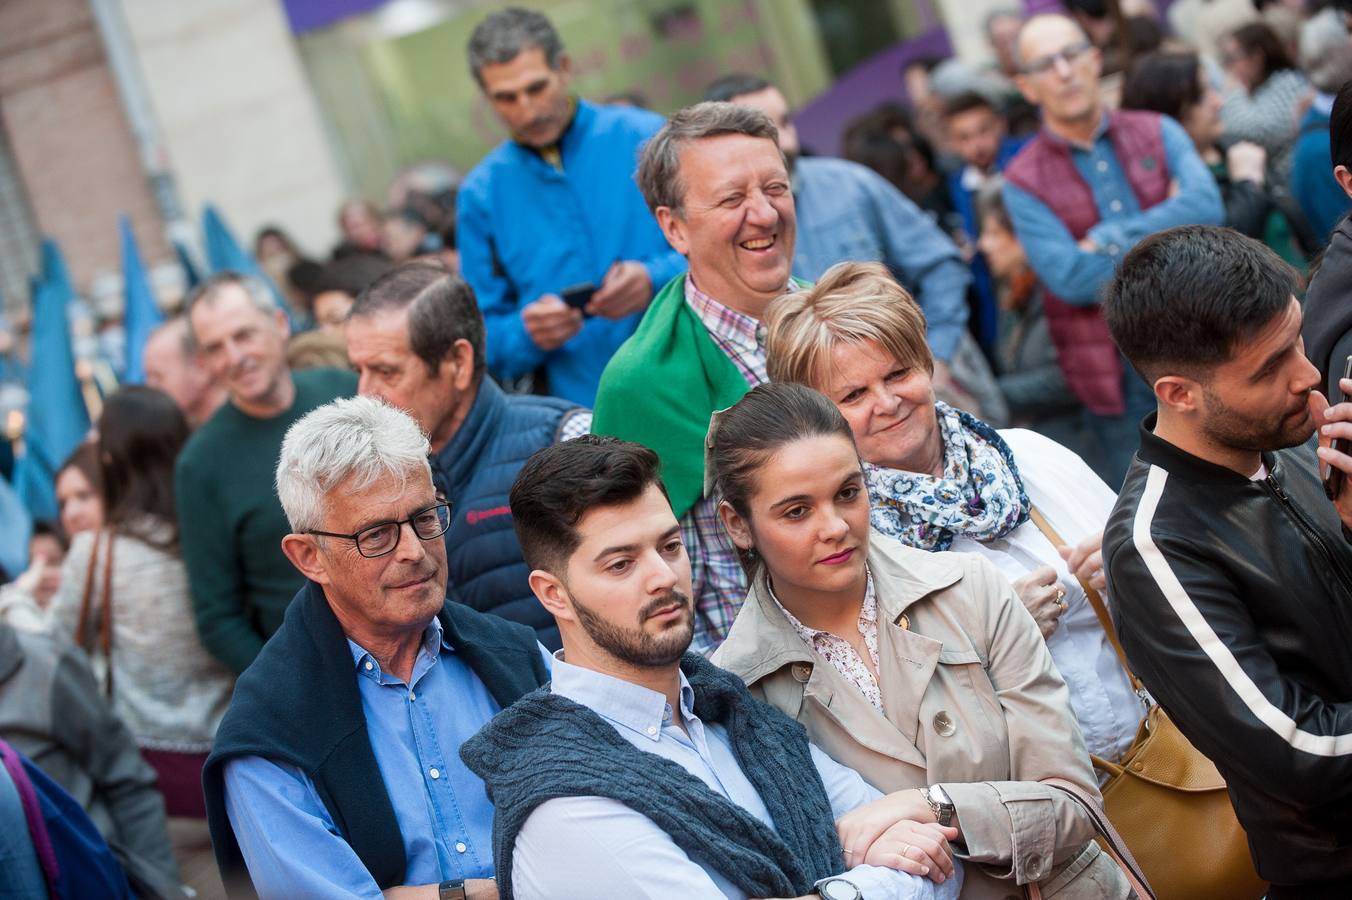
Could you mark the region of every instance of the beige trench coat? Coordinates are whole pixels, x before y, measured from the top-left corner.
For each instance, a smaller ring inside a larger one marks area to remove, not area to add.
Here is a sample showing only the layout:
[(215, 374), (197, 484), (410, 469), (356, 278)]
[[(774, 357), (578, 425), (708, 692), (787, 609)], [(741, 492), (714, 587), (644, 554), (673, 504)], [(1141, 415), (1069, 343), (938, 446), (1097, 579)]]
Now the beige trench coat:
[(868, 558), (879, 605), (879, 677), (885, 716), (801, 639), (758, 578), (714, 662), (742, 677), (756, 694), (805, 725), (814, 744), (885, 793), (939, 782), (954, 801), (966, 844), (954, 853), (967, 862), (962, 900), (1023, 898), (1023, 884), (1038, 881), (1046, 898), (1125, 898), (1133, 895), (1115, 863), (1091, 841), (1095, 831), (1087, 815), (1067, 794), (1038, 781), (1061, 776), (1098, 798), (1097, 784), (1062, 681), (1032, 618), (994, 565), (973, 554), (924, 552), (873, 533)]

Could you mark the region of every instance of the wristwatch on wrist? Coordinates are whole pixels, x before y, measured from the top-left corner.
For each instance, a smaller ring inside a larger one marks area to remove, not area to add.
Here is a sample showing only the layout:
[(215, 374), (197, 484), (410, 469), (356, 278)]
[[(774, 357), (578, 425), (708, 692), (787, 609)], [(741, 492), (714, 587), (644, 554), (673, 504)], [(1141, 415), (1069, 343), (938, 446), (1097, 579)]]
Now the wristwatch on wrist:
[(946, 827), (951, 824), (956, 809), (950, 798), (941, 786), (936, 784), (928, 787), (923, 791), (926, 800), (938, 823)]
[(813, 891), (825, 900), (862, 900), (863, 895), (859, 888), (851, 882), (841, 877), (829, 877), (816, 882)]
[(441, 882), (438, 887), (438, 896), (439, 900), (466, 900), (467, 896), (465, 890), (463, 879), (455, 879)]

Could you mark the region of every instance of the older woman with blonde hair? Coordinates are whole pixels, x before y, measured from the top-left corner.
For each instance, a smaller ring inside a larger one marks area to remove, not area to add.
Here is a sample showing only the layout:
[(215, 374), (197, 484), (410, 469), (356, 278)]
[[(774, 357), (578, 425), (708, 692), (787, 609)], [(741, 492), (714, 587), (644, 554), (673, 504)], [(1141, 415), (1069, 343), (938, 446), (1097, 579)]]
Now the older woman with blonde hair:
[(1100, 549), (1103, 527), (1115, 501), (1114, 493), (1075, 453), (1035, 432), (1019, 429), (1000, 430), (934, 399), (923, 315), (911, 296), (877, 263), (841, 263), (826, 272), (813, 287), (787, 295), (771, 306), (767, 318), (767, 364), (771, 380), (807, 384), (831, 400), (849, 423), (863, 461), (873, 529), (912, 547), (929, 551), (966, 551), (986, 557), (1010, 582), (1037, 623), (1053, 659), (1069, 688), (1072, 707), (1090, 753), (1114, 761), (1131, 745), (1146, 708), (1132, 690), (1084, 589), (1103, 590)]

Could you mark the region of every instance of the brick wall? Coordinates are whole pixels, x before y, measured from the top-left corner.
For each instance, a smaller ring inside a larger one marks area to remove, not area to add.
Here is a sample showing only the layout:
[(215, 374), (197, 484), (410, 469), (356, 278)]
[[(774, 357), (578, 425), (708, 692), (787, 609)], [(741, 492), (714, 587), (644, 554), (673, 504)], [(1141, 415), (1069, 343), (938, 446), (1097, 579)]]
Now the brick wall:
[(86, 290), (95, 274), (120, 268), (116, 220), (119, 213), (129, 214), (147, 264), (170, 259), (162, 222), (138, 158), (138, 152), (86, 0), (3, 0), (0, 4), (0, 118), (38, 230), (60, 242), (79, 289)]

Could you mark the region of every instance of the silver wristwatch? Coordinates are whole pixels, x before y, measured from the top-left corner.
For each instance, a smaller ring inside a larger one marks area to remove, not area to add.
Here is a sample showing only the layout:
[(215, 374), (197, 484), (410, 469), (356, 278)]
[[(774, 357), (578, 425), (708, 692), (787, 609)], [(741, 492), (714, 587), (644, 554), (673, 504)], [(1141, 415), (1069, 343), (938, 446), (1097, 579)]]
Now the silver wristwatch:
[(942, 826), (950, 826), (955, 812), (955, 807), (950, 798), (941, 786), (936, 784), (928, 787), (922, 791), (938, 823)]
[(844, 878), (836, 876), (823, 879), (817, 882), (814, 886), (813, 891), (825, 900), (863, 900), (863, 894), (857, 886)]

